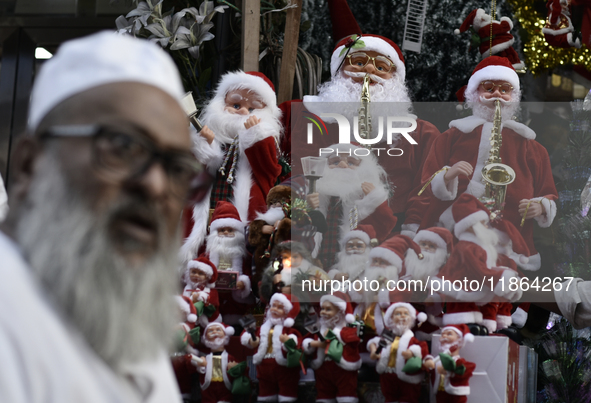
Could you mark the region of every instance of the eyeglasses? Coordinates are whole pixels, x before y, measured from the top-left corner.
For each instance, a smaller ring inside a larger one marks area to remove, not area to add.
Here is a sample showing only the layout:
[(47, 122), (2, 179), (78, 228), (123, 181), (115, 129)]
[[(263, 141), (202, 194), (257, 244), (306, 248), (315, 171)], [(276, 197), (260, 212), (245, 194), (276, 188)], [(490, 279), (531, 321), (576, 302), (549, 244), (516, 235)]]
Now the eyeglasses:
[(509, 94), (513, 91), (514, 87), (508, 83), (498, 84), (493, 83), (495, 82), (489, 81), (485, 81), (481, 83), (481, 84), (484, 89), (485, 90), (490, 93), (493, 93), (496, 87), (498, 87), (502, 95), (503, 94)]
[(388, 58), (384, 56), (380, 56), (372, 57), (362, 52), (357, 52), (352, 54), (347, 55), (348, 60), (350, 65), (360, 69), (364, 67), (371, 61), (378, 72), (383, 73), (390, 73), (394, 67), (394, 63)]
[(121, 129), (91, 124), (89, 125), (63, 125), (51, 126), (43, 133), (42, 138), (55, 137), (92, 137), (93, 164), (96, 170), (106, 179), (113, 182), (119, 182), (135, 179), (146, 173), (155, 162), (161, 163), (169, 179), (170, 190), (173, 195), (184, 201), (200, 201), (208, 191), (211, 178), (190, 152), (162, 152), (155, 143), (144, 135), (126, 132)]

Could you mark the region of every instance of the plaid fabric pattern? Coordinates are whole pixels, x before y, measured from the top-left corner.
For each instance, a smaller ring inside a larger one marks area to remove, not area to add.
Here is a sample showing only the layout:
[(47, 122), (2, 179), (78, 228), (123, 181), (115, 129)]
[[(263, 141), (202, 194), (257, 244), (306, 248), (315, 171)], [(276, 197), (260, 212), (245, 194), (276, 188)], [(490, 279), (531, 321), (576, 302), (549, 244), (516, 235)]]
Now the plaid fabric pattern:
[(343, 216), (343, 209), (342, 204), (339, 198), (332, 196), (329, 202), (326, 217), (328, 229), (323, 235), (323, 240), (318, 256), (322, 263), (324, 268), (327, 269), (331, 267), (336, 261), (336, 255), (340, 249), (339, 243), (340, 229), (340, 225), (342, 224)]
[[(214, 209), (216, 205), (217, 201), (229, 201), (233, 195), (233, 191), (232, 184), (228, 184), (227, 180), (230, 169), (232, 165), (232, 158), (230, 158), (224, 168), (226, 175), (222, 176), (218, 169), (213, 185), (210, 200), (210, 209)], [(224, 152), (226, 152), (227, 148), (226, 146), (223, 146)]]
[(317, 232), (317, 228), (313, 225), (310, 224), (302, 226), (298, 226), (292, 223), (291, 232), (291, 239), (294, 241), (300, 242), (307, 248), (309, 252), (312, 252), (314, 248), (314, 237)]

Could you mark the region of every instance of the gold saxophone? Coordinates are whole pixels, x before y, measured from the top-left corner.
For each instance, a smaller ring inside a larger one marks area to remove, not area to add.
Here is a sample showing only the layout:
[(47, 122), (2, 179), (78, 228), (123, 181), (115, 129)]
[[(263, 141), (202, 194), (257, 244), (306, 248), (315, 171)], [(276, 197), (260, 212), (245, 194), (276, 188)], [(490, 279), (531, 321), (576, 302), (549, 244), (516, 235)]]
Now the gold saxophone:
[(494, 201), (494, 211), (503, 211), (503, 209), (507, 190), (507, 186), (515, 180), (515, 172), (510, 166), (501, 163), (500, 150), (502, 143), (501, 123), (502, 124), (500, 99), (495, 101), (495, 110), (490, 140), (491, 146), (488, 160), (482, 170), (482, 180), (485, 185), (485, 193), (481, 200), (486, 203)]
[[(361, 95), (361, 105), (359, 109), (358, 118), (359, 133), (360, 137), (364, 139), (368, 139), (372, 129), (371, 117), (370, 112), (370, 102), (371, 102), (369, 89), (371, 80), (368, 73), (364, 78), (362, 90)], [(367, 148), (371, 149), (371, 145), (363, 145)]]

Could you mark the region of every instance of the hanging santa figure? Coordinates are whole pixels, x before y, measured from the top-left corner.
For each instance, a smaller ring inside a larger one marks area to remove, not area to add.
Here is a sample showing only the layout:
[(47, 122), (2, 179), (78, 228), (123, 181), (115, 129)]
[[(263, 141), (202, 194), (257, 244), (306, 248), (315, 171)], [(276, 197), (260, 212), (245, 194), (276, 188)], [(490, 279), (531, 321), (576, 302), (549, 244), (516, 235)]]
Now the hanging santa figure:
[[(257, 329), (254, 335), (246, 330), (242, 333), (240, 340), (242, 345), (256, 351), (253, 357), (253, 362), (256, 367), (259, 384), (258, 401), (268, 401), (293, 402), (297, 401), (298, 386), (300, 371), (300, 364), (296, 349), (301, 345), (301, 334), (292, 327), (300, 310), (299, 301), (293, 296), (280, 293), (274, 293), (270, 300), (264, 323)], [(297, 357), (294, 363), (292, 356)]]
[(275, 183), (282, 170), (278, 162), (278, 152), (277, 143), (282, 133), (281, 112), (276, 103), (276, 96), (273, 85), (264, 74), (256, 72), (246, 72), (238, 71), (225, 74), (221, 79), (213, 97), (201, 115), (202, 121), (205, 125), (201, 131), (193, 136), (195, 154), (215, 179), (209, 196), (194, 206), (191, 216), (193, 221), (189, 235), (182, 247), (181, 258), (187, 261), (195, 257), (205, 238), (208, 222), (209, 210), (215, 208), (218, 201), (231, 201), (236, 207), (241, 221), (245, 223), (256, 218), (257, 211), (266, 211), (266, 196)]
[[(204, 328), (211, 322), (221, 322), (221, 317), (219, 311), (219, 300), (217, 290), (214, 288), (218, 273), (215, 265), (204, 256), (200, 256), (199, 258), (189, 261), (183, 277), (185, 284), (182, 295), (186, 304), (187, 297), (196, 310), (198, 318), (196, 323)], [(188, 306), (182, 310), (186, 311), (191, 308)]]
[(315, 372), (317, 394), (316, 401), (323, 402), (335, 401), (340, 402), (358, 402), (357, 385), (358, 371), (362, 363), (359, 351), (360, 338), (357, 333), (357, 328), (346, 325), (355, 322), (349, 298), (343, 293), (338, 291), (330, 295), (323, 295), (320, 300), (320, 331), (310, 338), (306, 338), (302, 345), (304, 352), (312, 356), (311, 366)]
[(454, 33), (458, 35), (469, 30), (474, 34), (472, 38), (472, 46), (478, 46), (479, 52), (483, 59), (492, 55), (507, 58), (515, 70), (523, 70), (525, 67), (524, 61), (520, 60), (518, 54), (512, 46), (514, 43), (514, 38), (510, 31), (513, 27), (513, 23), (509, 17), (501, 17), (499, 22), (496, 20), (492, 21), (492, 32), (493, 40), (490, 39), (491, 33), (491, 16), (487, 14), (483, 9), (475, 9), (466, 18), (459, 29), (455, 29)]
[(210, 350), (210, 353), (198, 359), (197, 364), (198, 371), (200, 375), (201, 399), (201, 403), (209, 403), (232, 402), (232, 392), (231, 394), (233, 378), (228, 372), (238, 364), (233, 357), (225, 350), (225, 346), (229, 343), (229, 339), (234, 333), (234, 329), (222, 323), (211, 323), (205, 328), (204, 335), (202, 340), (204, 345)]
[(230, 202), (219, 201), (213, 213), (210, 228), (210, 233), (207, 237), (205, 254), (218, 270), (218, 277), (222, 276), (226, 271), (237, 272), (236, 285), (235, 289), (220, 291), (220, 310), (226, 323), (232, 325), (236, 324), (238, 320), (254, 302), (254, 296), (252, 296), (250, 275), (251, 271), (245, 241), (245, 225), (240, 219), (237, 209)]
[(571, 18), (570, 0), (548, 0), (546, 4), (547, 12), (547, 18), (545, 26), (541, 29), (548, 44), (553, 47), (568, 48), (574, 47), (581, 48), (581, 42), (574, 28)]
[[(427, 343), (416, 339), (411, 331), (417, 320), (421, 323), (426, 320), (426, 316), (423, 312), (418, 314), (411, 304), (404, 302), (397, 302), (389, 306), (384, 316), (385, 327), (391, 332), (394, 338), (386, 343), (379, 336), (372, 339), (368, 342), (367, 348), (372, 359), (377, 360), (376, 370), (380, 376), (381, 390), (387, 402), (396, 402), (417, 403), (420, 396), (420, 384), (425, 374), (423, 367), (431, 370), (434, 366), (433, 360), (429, 353)], [(381, 351), (378, 353), (378, 346), (382, 346)]]
[(460, 357), (460, 349), (468, 342), (473, 342), (474, 337), (470, 332), (467, 326), (463, 324), (451, 325), (443, 327), (439, 341), (442, 353), (435, 359), (435, 370), (432, 371), (431, 393), (435, 396), (436, 403), (467, 403), (467, 397), (470, 393), (469, 380), (472, 376), (476, 366), (475, 364)]

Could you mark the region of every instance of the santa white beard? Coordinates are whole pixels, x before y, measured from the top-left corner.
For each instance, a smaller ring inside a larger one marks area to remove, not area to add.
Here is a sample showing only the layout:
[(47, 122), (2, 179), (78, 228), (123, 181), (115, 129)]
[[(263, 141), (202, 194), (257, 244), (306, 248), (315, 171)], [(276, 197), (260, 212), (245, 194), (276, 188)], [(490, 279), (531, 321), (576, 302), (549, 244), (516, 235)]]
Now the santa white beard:
[(276, 221), (279, 221), (286, 217), (282, 207), (272, 207), (267, 210), (267, 212), (263, 213), (258, 212), (256, 220), (262, 220), (269, 225), (274, 225)]
[(321, 329), (333, 329), (336, 327), (343, 327), (345, 324), (345, 315), (340, 311), (330, 318), (325, 318), (324, 316), (320, 315), (320, 319), (319, 320), (321, 327)]
[(241, 232), (237, 231), (234, 232), (234, 237), (223, 237), (218, 235), (218, 231), (214, 230), (206, 237), (206, 253), (210, 255), (215, 255), (219, 256), (219, 260), (233, 260), (234, 257), (238, 256), (242, 257), (246, 255), (245, 236)]
[(441, 343), (440, 346), (441, 351), (442, 351), (445, 353), (449, 353), (449, 352), (454, 346), (461, 347), (460, 345), (460, 341), (454, 341), (456, 342), (445, 343)]
[(414, 280), (426, 281), (428, 276), (434, 276), (438, 273), (440, 269), (445, 263), (447, 259), (447, 250), (438, 247), (434, 253), (423, 251), (423, 259), (419, 259), (417, 254), (413, 249), (408, 249), (405, 258), (405, 262), (406, 274), (411, 276)]
[[(482, 96), (479, 96), (477, 90), (470, 93), (466, 93), (466, 105), (471, 108), (474, 116), (484, 119), (489, 122), (493, 121), (495, 109), (494, 104), (495, 99), (487, 99)], [(520, 102), (521, 94), (519, 90), (514, 90), (512, 93), (511, 101), (507, 101), (500, 99), (501, 105), (501, 116), (503, 121), (511, 120), (515, 116), (516, 116), (520, 109)]]
[(377, 188), (386, 186), (386, 175), (383, 169), (373, 158), (363, 157), (362, 161), (358, 167), (354, 169), (348, 168), (331, 168), (325, 169), (323, 177), (317, 181), (317, 189), (320, 195), (327, 196), (335, 196), (340, 198), (342, 203), (347, 206), (356, 201), (361, 199), (365, 196), (361, 187), (362, 183), (367, 182), (372, 184)]
[[(142, 199), (123, 195), (118, 203), (99, 215), (90, 210), (85, 199), (67, 185), (59, 158), (50, 149), (39, 161), (38, 171), (30, 187), (30, 192), (23, 206), (22, 218), (17, 225), (16, 239), (25, 257), (43, 288), (44, 297), (77, 329), (92, 348), (116, 372), (124, 365), (152, 358), (168, 344), (170, 330), (179, 319), (172, 295), (176, 293), (175, 268), (180, 240), (177, 235), (171, 239), (166, 234), (164, 221), (153, 204)], [(115, 216), (126, 209), (146, 209), (156, 221), (158, 230), (158, 246), (144, 263), (131, 265), (112, 243), (108, 227)]]
[(282, 126), (279, 119), (280, 113), (275, 112), (268, 107), (261, 109), (257, 109), (248, 115), (242, 115), (231, 113), (225, 110), (225, 97), (218, 96), (214, 97), (205, 108), (201, 117), (204, 125), (206, 125), (214, 132), (216, 140), (223, 144), (230, 144), (237, 135), (246, 130), (244, 123), (252, 114), (261, 120), (260, 125), (265, 125), (271, 128), (271, 131), (279, 136), (282, 130)]
[(268, 321), (272, 326), (283, 325), (285, 318), (274, 318), (272, 315), (270, 310), (267, 310), (266, 317), (266, 321)]
[[(393, 288), (395, 282), (398, 281), (399, 269), (394, 266), (379, 267), (369, 266), (364, 273), (364, 279), (368, 280), (363, 282), (368, 285), (363, 287), (363, 299), (366, 304), (370, 304), (375, 301), (378, 291), (373, 291), (371, 288), (371, 282), (375, 280), (379, 282), (385, 286), (390, 279), (390, 287)], [(362, 282), (363, 279), (359, 278)], [(374, 284), (374, 289), (376, 288)]]
[(347, 254), (347, 251), (343, 248), (338, 252), (337, 257), (337, 262), (335, 267), (339, 272), (349, 274), (349, 280), (352, 281), (363, 275), (364, 272), (369, 262), (369, 258), (370, 248), (367, 246), (363, 254)]
[(498, 254), (496, 246), (498, 244), (499, 240), (497, 233), (492, 229), (487, 228), (486, 226), (479, 222), (478, 222), (472, 227), (475, 235), (479, 240), (481, 242), (480, 245), (486, 251), (487, 255), (487, 261), (489, 265), (495, 265), (497, 260)]
[(229, 341), (229, 337), (225, 336), (227, 337), (217, 337), (213, 340), (210, 340), (206, 337), (203, 338), (203, 342), (205, 346), (211, 350), (218, 349), (228, 344)]
[[(360, 101), (363, 83), (354, 82), (351, 78), (338, 73), (331, 81), (321, 84), (318, 89), (318, 95), (313, 97), (305, 97), (304, 102), (307, 109), (316, 114), (323, 113), (337, 113), (346, 117), (352, 125), (353, 118), (359, 116)], [(412, 106), (407, 87), (402, 79), (397, 74), (392, 79), (384, 80), (375, 76), (384, 82), (370, 85), (370, 114), (374, 117), (372, 127), (372, 137), (376, 137), (379, 129), (379, 116), (385, 117), (390, 116), (406, 116), (411, 112)], [(351, 72), (343, 72), (349, 75), (356, 75)], [(330, 117), (324, 120), (330, 123)], [(387, 138), (384, 133), (383, 140)], [(399, 133), (393, 136), (400, 136)], [(361, 76), (366, 75), (361, 72)]]
[(410, 320), (406, 322), (397, 324), (391, 323), (390, 322), (387, 326), (395, 335), (400, 336), (404, 334), (407, 330), (411, 329), (414, 325), (414, 321)]

